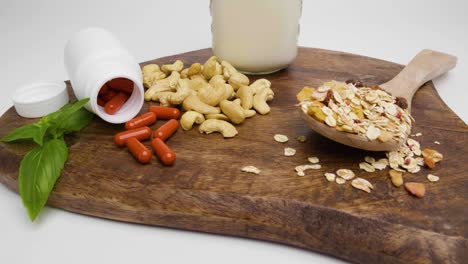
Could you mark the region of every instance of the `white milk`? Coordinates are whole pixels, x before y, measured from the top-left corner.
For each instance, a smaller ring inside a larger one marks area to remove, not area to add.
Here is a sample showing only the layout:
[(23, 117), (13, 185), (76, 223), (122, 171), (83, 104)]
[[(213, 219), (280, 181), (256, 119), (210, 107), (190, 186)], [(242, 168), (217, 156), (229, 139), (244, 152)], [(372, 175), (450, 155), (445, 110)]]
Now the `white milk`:
[(273, 72), (286, 67), (293, 61), (297, 54), (297, 42), (299, 31), (299, 22), (302, 6), (302, 0), (211, 0), (212, 29), (213, 53), (221, 59), (228, 61), (239, 70), (250, 73), (259, 74)]

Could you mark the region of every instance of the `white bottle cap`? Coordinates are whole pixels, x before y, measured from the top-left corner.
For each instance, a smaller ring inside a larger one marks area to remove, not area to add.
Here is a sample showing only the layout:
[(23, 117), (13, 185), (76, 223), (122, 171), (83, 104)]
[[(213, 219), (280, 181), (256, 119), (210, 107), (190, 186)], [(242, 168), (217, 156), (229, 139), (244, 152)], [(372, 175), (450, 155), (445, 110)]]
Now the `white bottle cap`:
[(20, 116), (28, 118), (36, 118), (44, 116), (58, 110), (69, 101), (69, 96), (64, 82), (46, 81), (38, 82), (25, 85), (16, 90), (12, 98), (16, 111)]

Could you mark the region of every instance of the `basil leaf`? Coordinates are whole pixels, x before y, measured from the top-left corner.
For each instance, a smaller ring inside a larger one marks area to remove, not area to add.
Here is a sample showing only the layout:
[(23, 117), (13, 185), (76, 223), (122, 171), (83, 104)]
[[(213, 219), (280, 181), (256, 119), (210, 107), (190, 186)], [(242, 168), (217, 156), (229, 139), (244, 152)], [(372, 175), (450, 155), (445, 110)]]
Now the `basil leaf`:
[(48, 126), (44, 124), (34, 123), (33, 124), (29, 124), (18, 128), (14, 130), (6, 136), (2, 138), (1, 137), (1, 141), (6, 142), (10, 142), (14, 141), (19, 140), (31, 139), (39, 145), (42, 145), (43, 143), (44, 136), (48, 128)]
[(64, 105), (61, 109), (42, 118), (44, 121), (45, 122), (58, 124), (65, 120), (72, 114), (80, 109), (89, 102), (90, 98), (87, 98), (71, 103)]
[[(49, 134), (56, 138), (62, 137), (68, 131), (78, 131), (82, 128), (75, 130), (73, 130), (77, 128), (73, 128), (69, 130), (67, 126), (71, 124), (76, 127), (82, 127), (79, 125), (83, 124), (83, 128), (87, 124), (88, 124), (91, 117), (86, 114), (80, 113), (78, 119), (81, 117), (84, 117), (83, 123), (75, 121), (78, 118), (73, 118), (74, 114), (81, 109), (83, 111), (87, 111), (81, 108), (89, 101), (89, 98), (86, 98), (66, 105), (56, 112), (44, 117), (41, 121), (46, 123), (50, 125)], [(68, 119), (73, 119), (74, 121), (69, 122)], [(78, 125), (75, 123), (80, 123)]]
[(68, 149), (63, 138), (47, 140), (42, 146), (38, 146), (25, 155), (20, 164), (18, 184), (19, 184), (19, 192), (22, 199), (23, 203), (27, 210), (30, 218), (33, 222), (37, 216), (47, 202), (48, 197), (54, 186), (56, 181), (59, 177), (66, 161), (68, 157)]
[(63, 134), (73, 133), (71, 132), (77, 132), (88, 125), (92, 120), (94, 116), (94, 114), (90, 112), (83, 108), (82, 108), (72, 114), (64, 121), (60, 123), (56, 129), (56, 132), (60, 138)]

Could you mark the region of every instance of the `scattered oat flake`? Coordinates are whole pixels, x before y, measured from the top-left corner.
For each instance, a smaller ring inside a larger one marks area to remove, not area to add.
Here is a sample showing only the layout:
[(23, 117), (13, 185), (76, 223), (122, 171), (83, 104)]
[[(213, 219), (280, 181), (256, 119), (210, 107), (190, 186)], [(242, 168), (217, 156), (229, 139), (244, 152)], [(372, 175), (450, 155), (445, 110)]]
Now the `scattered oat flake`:
[(362, 162), (360, 163), (359, 164), (359, 168), (366, 171), (367, 172), (375, 172), (375, 168), (370, 164), (366, 162)]
[(355, 175), (354, 172), (348, 169), (338, 169), (336, 173), (337, 175), (345, 180), (349, 180), (353, 178), (354, 178)]
[(284, 148), (284, 155), (287, 156), (294, 156), (296, 154), (296, 150), (293, 148), (288, 147)]
[(422, 133), (419, 132), (414, 135), (417, 137), (422, 136)]
[(241, 171), (250, 173), (259, 174), (260, 174), (261, 170), (254, 166), (246, 166), (242, 168)]
[(389, 164), (387, 159), (383, 158), (377, 161), (372, 163), (372, 166), (376, 169), (380, 170), (384, 170), (388, 165)]
[(362, 190), (368, 193), (370, 193), (373, 188), (373, 185), (368, 181), (362, 178), (357, 178), (353, 180), (352, 179), (351, 185), (355, 188)]
[(326, 177), (327, 181), (332, 182), (334, 182), (336, 178), (336, 175), (333, 173), (325, 173), (324, 176)]
[(371, 164), (375, 162), (375, 159), (373, 157), (369, 156), (365, 156), (364, 160), (369, 163), (371, 163)]
[(434, 143), (439, 145), (442, 144), (438, 141), (434, 141)]
[(321, 165), (319, 164), (305, 164), (307, 165), (303, 165), (297, 166), (295, 167), (295, 171), (296, 171), (298, 176), (305, 176), (305, 171), (308, 170), (312, 169), (314, 170), (321, 169)]
[(297, 140), (301, 143), (303, 143), (307, 141), (307, 137), (303, 135), (299, 136), (298, 135)]
[(427, 177), (427, 179), (431, 182), (438, 182), (440, 178), (441, 177), (432, 174), (428, 174)]
[(369, 140), (373, 140), (377, 139), (380, 135), (381, 133), (380, 129), (375, 127), (376, 126), (371, 125), (367, 128), (366, 135)]
[(290, 139), (285, 135), (279, 134), (275, 134), (274, 136), (274, 140), (278, 142), (283, 143), (287, 142)]
[(340, 185), (345, 183), (347, 181), (345, 179), (338, 177), (336, 177), (336, 180), (335, 180), (337, 184), (341, 184)]
[(314, 164), (319, 163), (319, 158), (317, 157), (308, 157), (308, 160), (309, 162)]

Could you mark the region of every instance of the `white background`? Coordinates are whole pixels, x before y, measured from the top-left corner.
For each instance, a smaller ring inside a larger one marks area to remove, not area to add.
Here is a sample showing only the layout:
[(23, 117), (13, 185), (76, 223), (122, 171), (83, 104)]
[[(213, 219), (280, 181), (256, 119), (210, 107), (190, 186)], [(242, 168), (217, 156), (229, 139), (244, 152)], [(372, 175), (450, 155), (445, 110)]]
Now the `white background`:
[[(173, 54), (209, 47), (211, 42), (208, 0), (93, 1), (89, 0), (71, 1), (38, 1), (0, 0), (0, 115), (12, 105), (10, 98), (14, 90), (21, 84), (39, 80), (64, 80), (68, 78), (63, 65), (63, 49), (66, 41), (73, 32), (88, 26), (101, 26), (113, 32), (140, 62)], [(307, 251), (265, 242), (115, 222), (75, 214), (56, 209), (46, 208), (34, 223), (30, 222), (18, 196), (1, 185), (0, 190), (0, 263), (215, 263), (337, 263), (339, 260)], [(421, 49), (428, 48), (447, 52), (459, 57), (459, 63), (456, 69), (435, 81), (439, 93), (446, 103), (466, 122), (468, 118), (468, 110), (466, 104), (468, 76), (468, 18), (466, 1), (422, 0), (374, 1), (304, 0), (299, 45), (337, 50), (360, 54), (405, 64)]]

